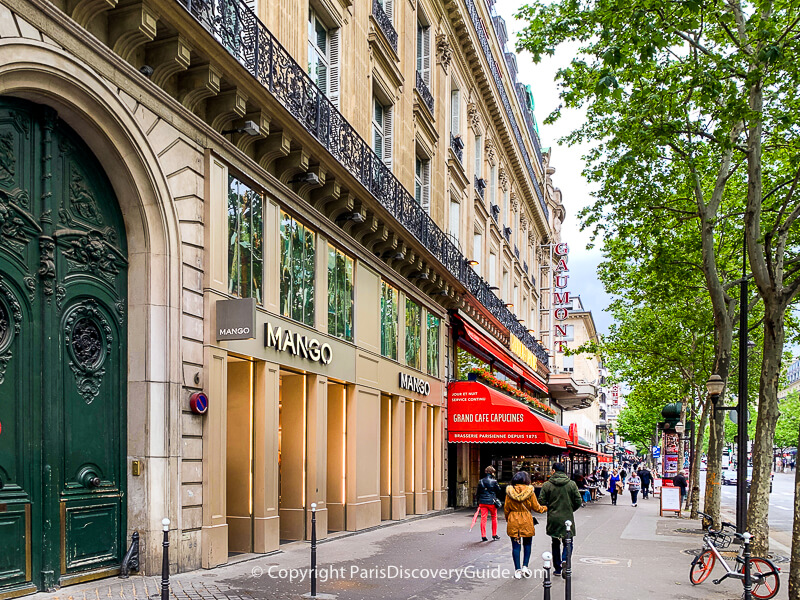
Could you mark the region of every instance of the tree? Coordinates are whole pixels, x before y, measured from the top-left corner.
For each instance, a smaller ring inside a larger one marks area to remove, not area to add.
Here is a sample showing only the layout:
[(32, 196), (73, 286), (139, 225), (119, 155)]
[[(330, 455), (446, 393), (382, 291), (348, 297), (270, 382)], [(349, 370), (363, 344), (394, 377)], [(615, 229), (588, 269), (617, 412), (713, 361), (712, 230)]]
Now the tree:
[(800, 432), (800, 393), (796, 392), (789, 395), (779, 402), (780, 416), (777, 422), (774, 441), (774, 445), (781, 450), (782, 455), (787, 448), (797, 445), (798, 430)]
[[(520, 16), (529, 22), (519, 45), (538, 58), (566, 40), (583, 44), (568, 68), (561, 70), (562, 98), (568, 107), (585, 106), (588, 122), (569, 138), (575, 140), (591, 139), (598, 143), (590, 155), (589, 177), (600, 183), (599, 200), (584, 222), (619, 235), (628, 228), (638, 233), (642, 212), (667, 212), (696, 223), (701, 254), (700, 264), (713, 310), (716, 340), (713, 370), (726, 381), (730, 374), (736, 301), (728, 292), (741, 273), (720, 257), (737, 253), (744, 239), (758, 293), (764, 300), (764, 348), (760, 382), (758, 420), (754, 444), (754, 473), (748, 527), (754, 535), (754, 554), (764, 554), (768, 548), (768, 469), (765, 476), (764, 456), (770, 455), (777, 414), (777, 380), (784, 340), (784, 314), (800, 288), (800, 263), (797, 226), (800, 204), (793, 199), (800, 176), (800, 131), (795, 126), (800, 91), (799, 20), (794, 3), (776, 6), (770, 0), (713, 2), (695, 0), (667, 3), (644, 0), (565, 0), (552, 4), (536, 3), (522, 9)], [(706, 506), (718, 522), (719, 488), (717, 479), (723, 432), (722, 419), (711, 420)], [(656, 181), (657, 195), (648, 198), (640, 192), (651, 184), (641, 179)], [(665, 171), (674, 176), (665, 183)]]
[(617, 420), (617, 432), (623, 439), (636, 445), (637, 451), (642, 454), (649, 451), (651, 442), (660, 418), (660, 408), (648, 408), (645, 403), (636, 397), (629, 394), (627, 398), (627, 405), (620, 413)]

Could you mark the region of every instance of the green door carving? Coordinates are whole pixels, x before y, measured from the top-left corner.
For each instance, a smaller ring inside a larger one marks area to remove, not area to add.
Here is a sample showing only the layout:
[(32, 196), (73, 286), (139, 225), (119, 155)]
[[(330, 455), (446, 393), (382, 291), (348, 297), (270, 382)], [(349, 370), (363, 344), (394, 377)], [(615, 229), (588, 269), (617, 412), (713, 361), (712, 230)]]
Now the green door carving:
[(109, 181), (87, 146), (51, 109), (15, 99), (0, 98), (0, 597), (47, 589), (114, 573), (124, 553), (126, 518), (125, 488), (126, 326), (127, 268), (125, 234), (121, 213)]

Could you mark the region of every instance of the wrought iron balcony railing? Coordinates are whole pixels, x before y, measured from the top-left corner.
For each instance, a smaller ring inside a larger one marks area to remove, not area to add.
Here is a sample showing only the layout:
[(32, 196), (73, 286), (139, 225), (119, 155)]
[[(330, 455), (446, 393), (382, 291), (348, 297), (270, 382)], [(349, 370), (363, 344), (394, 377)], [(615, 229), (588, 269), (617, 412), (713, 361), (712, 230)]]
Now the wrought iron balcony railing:
[(304, 68), (300, 66), (242, 0), (177, 0), (179, 4), (267, 90), (342, 166), (350, 172), (391, 216), (412, 235), (506, 327), (530, 349), (544, 365), (548, 365), (547, 351), (536, 342), (489, 287), (466, 262), (462, 253), (415, 200), (368, 144), (308, 76)]
[(386, 13), (383, 5), (380, 0), (373, 0), (372, 9), (372, 13), (378, 25), (395, 52), (397, 52), (398, 44), (398, 35), (392, 23), (391, 19)]
[(459, 136), (454, 136), (451, 132), (450, 137), (450, 146), (459, 161), (463, 163), (463, 150), (464, 146), (462, 138)]
[[(509, 119), (516, 140), (526, 166), (530, 174), (531, 179), (545, 217), (549, 220), (549, 212), (541, 189), (536, 178), (530, 157), (524, 144), (523, 137), (515, 116), (498, 67), (493, 55), (484, 24), (480, 16), (473, 0), (464, 0), (474, 28), (477, 34), (481, 47), (489, 65), (496, 86), (506, 113)], [(541, 151), (538, 139), (534, 136), (531, 140), (540, 165), (542, 161)]]
[(484, 195), (486, 186), (486, 182), (483, 178), (479, 178), (475, 175), (474, 182), (475, 188), (482, 199), (484, 198)]
[(420, 72), (416, 70), (416, 80), (415, 87), (423, 101), (432, 115), (434, 114), (434, 99)]

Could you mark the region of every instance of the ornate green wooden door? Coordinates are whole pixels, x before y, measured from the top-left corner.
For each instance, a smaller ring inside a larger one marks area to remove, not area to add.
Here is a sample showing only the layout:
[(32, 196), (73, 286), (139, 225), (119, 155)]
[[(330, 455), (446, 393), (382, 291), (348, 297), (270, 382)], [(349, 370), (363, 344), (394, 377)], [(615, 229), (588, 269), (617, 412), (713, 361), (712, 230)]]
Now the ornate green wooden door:
[(108, 179), (86, 145), (52, 110), (20, 100), (0, 97), (0, 487), (0, 598), (110, 574), (119, 565), (124, 549), (125, 527), (126, 293), (127, 269), (125, 235), (121, 214)]

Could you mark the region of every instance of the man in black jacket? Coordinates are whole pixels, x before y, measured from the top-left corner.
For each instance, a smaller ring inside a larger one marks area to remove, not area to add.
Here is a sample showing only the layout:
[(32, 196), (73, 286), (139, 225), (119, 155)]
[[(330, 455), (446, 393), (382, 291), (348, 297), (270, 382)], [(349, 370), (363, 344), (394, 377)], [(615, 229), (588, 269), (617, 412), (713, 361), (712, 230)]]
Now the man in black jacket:
[(482, 541), (488, 541), (486, 534), (486, 529), (487, 513), (492, 515), (492, 526), (493, 540), (499, 540), (497, 533), (497, 507), (496, 501), (501, 490), (497, 482), (493, 477), (496, 471), (491, 465), (485, 468), (485, 477), (479, 481), (477, 489), (477, 499), (481, 513), (481, 529)]
[(643, 464), (637, 473), (641, 480), (642, 498), (647, 499), (652, 480), (651, 472), (647, 468)]

